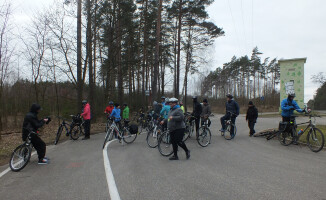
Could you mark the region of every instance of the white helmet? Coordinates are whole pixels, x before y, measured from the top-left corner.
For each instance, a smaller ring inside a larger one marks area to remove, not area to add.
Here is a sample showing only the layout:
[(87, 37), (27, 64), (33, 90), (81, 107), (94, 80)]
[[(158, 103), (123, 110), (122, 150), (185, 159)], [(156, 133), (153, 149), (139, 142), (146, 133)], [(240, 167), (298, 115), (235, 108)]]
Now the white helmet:
[(169, 102), (173, 103), (177, 103), (178, 101), (178, 99), (173, 97), (174, 98), (170, 98), (168, 102), (171, 103)]

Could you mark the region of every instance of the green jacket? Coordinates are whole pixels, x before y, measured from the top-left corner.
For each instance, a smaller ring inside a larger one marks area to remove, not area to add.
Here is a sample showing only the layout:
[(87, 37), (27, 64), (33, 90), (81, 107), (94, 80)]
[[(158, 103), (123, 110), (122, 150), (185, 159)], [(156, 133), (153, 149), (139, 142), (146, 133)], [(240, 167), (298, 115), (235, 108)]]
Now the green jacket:
[(125, 119), (129, 119), (129, 108), (130, 107), (126, 106), (123, 111), (123, 115), (122, 118)]

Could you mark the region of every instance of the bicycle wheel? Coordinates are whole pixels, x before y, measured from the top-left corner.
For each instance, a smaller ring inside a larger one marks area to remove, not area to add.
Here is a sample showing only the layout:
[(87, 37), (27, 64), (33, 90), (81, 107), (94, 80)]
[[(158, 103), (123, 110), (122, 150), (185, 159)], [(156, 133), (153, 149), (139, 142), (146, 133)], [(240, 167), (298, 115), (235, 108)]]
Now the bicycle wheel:
[(75, 125), (71, 127), (70, 134), (71, 139), (76, 140), (78, 139), (81, 133), (81, 127), (77, 125)]
[(314, 129), (310, 129), (309, 133), (307, 135), (307, 143), (310, 150), (314, 152), (318, 152), (323, 149), (324, 145), (324, 136), (320, 129), (316, 128), (312, 128)]
[(283, 131), (284, 132), (280, 132), (278, 135), (278, 139), (281, 144), (285, 146), (287, 146), (293, 143), (293, 139), (294, 139), (291, 133), (290, 133)]
[(184, 133), (183, 140), (181, 141), (185, 142), (189, 137), (190, 139), (190, 131), (189, 126), (187, 130), (187, 127)]
[(170, 134), (167, 131), (163, 133), (160, 137), (158, 143), (158, 149), (161, 155), (165, 156), (169, 156), (172, 155), (173, 151), (173, 148), (171, 142)]
[(10, 159), (9, 165), (12, 171), (17, 172), (23, 169), (28, 163), (31, 157), (31, 153), (32, 149), (31, 146), (24, 144), (20, 145), (13, 151), (13, 152)]
[(143, 121), (144, 120), (140, 119), (138, 125), (139, 133), (141, 133), (143, 129)]
[[(223, 135), (226, 140), (230, 140), (234, 138), (236, 134), (236, 126), (235, 126), (232, 124), (228, 124), (226, 127), (226, 128)], [(231, 133), (232, 127), (234, 130), (232, 135)]]
[(129, 130), (125, 128), (122, 133), (123, 135), (123, 141), (127, 143), (128, 144), (132, 143), (133, 142), (134, 142), (137, 137), (138, 134), (137, 133), (133, 134), (131, 134)]
[(155, 129), (156, 128), (149, 130), (147, 133), (146, 141), (149, 147), (154, 148), (156, 148), (158, 144), (158, 132), (161, 132), (161, 130), (157, 128)]
[(60, 138), (63, 128), (61, 125), (58, 129), (56, 136), (56, 138), (54, 144), (55, 146), (57, 144)]
[(197, 139), (198, 144), (203, 147), (205, 147), (209, 145), (211, 140), (211, 133), (209, 129), (209, 128), (204, 127), (200, 127), (199, 132), (199, 137)]
[(110, 133), (112, 132), (110, 128), (106, 133), (106, 134), (103, 145), (102, 149), (104, 149), (105, 146), (108, 140), (109, 142), (110, 140), (111, 135), (114, 135)]

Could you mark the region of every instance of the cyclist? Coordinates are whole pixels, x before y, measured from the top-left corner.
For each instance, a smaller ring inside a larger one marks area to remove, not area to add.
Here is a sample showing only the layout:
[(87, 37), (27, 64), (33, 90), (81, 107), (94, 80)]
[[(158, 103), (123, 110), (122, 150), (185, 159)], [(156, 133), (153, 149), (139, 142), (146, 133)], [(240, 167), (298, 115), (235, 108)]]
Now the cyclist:
[(192, 117), (191, 122), (195, 117), (196, 133), (196, 138), (198, 135), (199, 126), (200, 120), (200, 116), (202, 112), (202, 108), (201, 104), (197, 101), (197, 96), (194, 96), (192, 97), (193, 101), (193, 110), (192, 114), (193, 118)]
[(211, 115), (211, 108), (209, 104), (207, 99), (204, 99), (203, 102), (201, 117), (201, 124), (202, 126), (207, 119), (208, 121), (209, 126), (210, 124), (209, 116)]
[[(42, 127), (44, 124), (49, 122), (51, 118), (47, 118), (40, 120), (39, 121), (37, 116), (38, 114), (41, 110), (41, 106), (35, 103), (31, 105), (30, 112), (29, 111), (26, 115), (24, 119), (23, 125), (22, 136), (23, 141), (27, 141), (26, 140), (28, 136), (29, 132), (28, 130), (38, 133), (38, 129)], [(35, 149), (36, 149), (38, 156), (38, 164), (48, 164), (49, 159), (45, 157), (46, 151), (46, 145), (42, 139), (36, 134), (32, 134), (34, 135), (31, 135), (31, 142)]]
[[(296, 95), (294, 94), (296, 93), (289, 93), (287, 98), (283, 100), (282, 99), (281, 106), (282, 112), (281, 114), (283, 123), (284, 122), (289, 122), (291, 121), (291, 117), (293, 114), (294, 110), (296, 110), (298, 112), (305, 112), (305, 109), (302, 110), (298, 105), (294, 99)], [(294, 144), (297, 144), (297, 138), (298, 140), (297, 136), (294, 141)]]
[[(161, 98), (161, 102), (162, 108), (165, 104), (165, 100), (166, 100), (165, 96), (162, 96)], [(168, 100), (168, 99), (167, 98), (167, 100)]]
[(190, 152), (185, 144), (182, 140), (184, 135), (185, 129), (184, 117), (183, 112), (178, 104), (178, 99), (174, 98), (170, 98), (168, 102), (169, 102), (171, 109), (171, 110), (168, 115), (168, 119), (163, 121), (162, 124), (167, 123), (168, 130), (170, 131), (171, 141), (173, 147), (173, 151), (174, 155), (168, 159), (171, 160), (177, 160), (179, 159), (177, 154), (178, 150), (178, 146), (179, 146), (184, 150), (186, 154), (186, 158), (189, 159), (190, 157)]
[(91, 116), (91, 112), (89, 102), (88, 104), (87, 100), (83, 100), (82, 102), (83, 108), (83, 114), (82, 112), (81, 117), (83, 117), (84, 121), (84, 125), (85, 137), (81, 139), (84, 140), (90, 139), (90, 134), (91, 122), (90, 124)]
[[(114, 117), (115, 122), (118, 126), (119, 130), (123, 129), (122, 128), (121, 121), (121, 115), (120, 117), (121, 113), (120, 106), (118, 103), (116, 103), (114, 109), (113, 109), (111, 114), (110, 117)], [(117, 137), (117, 135), (114, 136)], [(120, 141), (120, 138), (119, 139)]]
[(109, 106), (107, 106), (104, 112), (105, 113), (109, 115), (111, 114), (113, 109), (114, 109), (114, 104), (111, 100), (109, 103)]
[(246, 121), (248, 121), (248, 126), (250, 130), (249, 134), (250, 138), (254, 133), (255, 135), (255, 132), (254, 127), (258, 117), (258, 109), (254, 106), (252, 101), (249, 101), (248, 108), (246, 116)]
[(125, 102), (123, 112), (123, 117), (122, 115), (123, 119), (128, 120), (129, 120), (129, 108), (127, 104)]
[(168, 114), (171, 108), (168, 102), (169, 100), (170, 99), (166, 98), (167, 101), (166, 102), (162, 102), (162, 106), (163, 106), (160, 112), (160, 116), (161, 114), (164, 118), (165, 119), (169, 118), (168, 117)]
[(183, 105), (183, 102), (181, 100), (179, 104), (180, 104), (180, 107), (183, 112), (184, 113), (185, 113), (185, 109)]
[[(227, 120), (231, 119), (231, 121), (234, 125), (235, 123), (236, 118), (239, 114), (239, 107), (238, 103), (234, 100), (233, 101), (233, 96), (231, 94), (227, 94), (226, 97), (227, 97), (227, 101), (225, 105), (226, 107), (226, 114), (222, 117), (220, 119), (222, 127), (221, 132), (225, 132), (226, 125), (225, 124), (225, 120)], [(231, 137), (235, 136), (234, 135), (234, 128), (232, 128), (231, 131)], [(232, 115), (228, 112), (234, 113), (236, 115)]]

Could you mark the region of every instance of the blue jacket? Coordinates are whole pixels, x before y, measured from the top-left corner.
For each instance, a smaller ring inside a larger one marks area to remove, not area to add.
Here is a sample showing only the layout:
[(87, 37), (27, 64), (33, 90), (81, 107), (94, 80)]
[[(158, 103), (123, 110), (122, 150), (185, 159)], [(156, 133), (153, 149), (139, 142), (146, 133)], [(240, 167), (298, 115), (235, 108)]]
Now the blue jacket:
[(227, 111), (234, 113), (238, 116), (239, 114), (239, 106), (237, 102), (233, 100), (232, 99), (229, 103), (227, 100), (226, 105), (226, 112), (229, 112)]
[(170, 110), (171, 109), (169, 105), (164, 105), (161, 111), (160, 110), (160, 115), (163, 115), (164, 119), (167, 119), (168, 118), (168, 114)]
[(110, 117), (114, 117), (115, 118), (115, 122), (119, 122), (121, 119), (121, 114), (120, 116), (121, 110), (118, 108), (114, 107), (114, 109), (113, 109), (111, 114)]
[(290, 110), (292, 109), (290, 108), (294, 109), (293, 108), (298, 112), (303, 112), (303, 111), (298, 105), (295, 100), (290, 101), (287, 97), (286, 99), (282, 100), (281, 105), (282, 113), (280, 114), (284, 117), (291, 117), (293, 114), (294, 110)]

